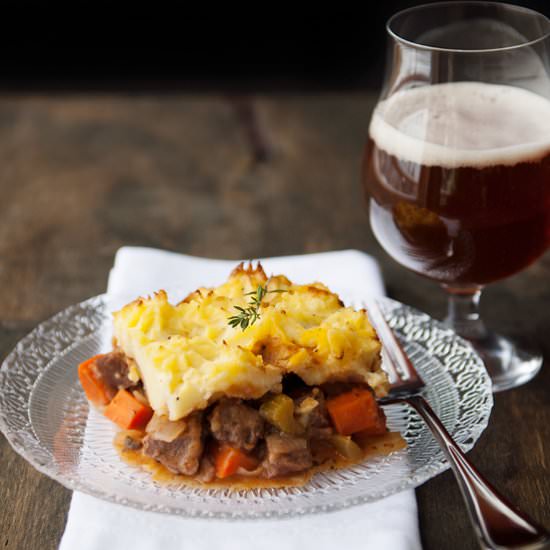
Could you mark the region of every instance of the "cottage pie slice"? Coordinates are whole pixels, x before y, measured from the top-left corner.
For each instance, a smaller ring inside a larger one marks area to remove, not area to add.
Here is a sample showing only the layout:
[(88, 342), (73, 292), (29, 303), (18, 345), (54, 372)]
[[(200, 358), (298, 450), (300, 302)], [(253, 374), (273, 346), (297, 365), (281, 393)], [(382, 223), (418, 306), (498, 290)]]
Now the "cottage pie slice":
[(215, 288), (200, 288), (173, 306), (164, 291), (138, 299), (114, 313), (113, 351), (90, 359), (79, 366), (79, 376), (87, 398), (124, 431), (124, 451), (148, 458), (174, 474), (182, 474), (206, 483), (228, 478), (236, 481), (243, 478), (282, 480), (327, 466), (359, 461), (365, 457), (365, 442), (387, 434), (385, 415), (375, 400), (388, 392), (388, 382), (380, 362), (381, 345), (365, 311), (348, 308), (322, 284), (295, 285), (282, 275), (267, 277), (261, 266), (239, 264), (225, 283)]

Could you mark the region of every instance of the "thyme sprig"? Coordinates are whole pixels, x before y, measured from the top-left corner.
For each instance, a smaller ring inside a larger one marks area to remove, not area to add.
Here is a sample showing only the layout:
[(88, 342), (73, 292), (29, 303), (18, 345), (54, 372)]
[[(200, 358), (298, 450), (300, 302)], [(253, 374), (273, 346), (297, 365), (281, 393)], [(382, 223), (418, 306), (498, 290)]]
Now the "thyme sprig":
[(234, 328), (240, 327), (243, 331), (247, 328), (255, 323), (260, 317), (260, 307), (263, 299), (267, 294), (274, 293), (282, 293), (288, 291), (281, 289), (268, 290), (267, 286), (258, 285), (256, 290), (243, 294), (246, 296), (251, 296), (248, 307), (232, 306), (239, 312), (235, 315), (228, 317), (228, 324)]

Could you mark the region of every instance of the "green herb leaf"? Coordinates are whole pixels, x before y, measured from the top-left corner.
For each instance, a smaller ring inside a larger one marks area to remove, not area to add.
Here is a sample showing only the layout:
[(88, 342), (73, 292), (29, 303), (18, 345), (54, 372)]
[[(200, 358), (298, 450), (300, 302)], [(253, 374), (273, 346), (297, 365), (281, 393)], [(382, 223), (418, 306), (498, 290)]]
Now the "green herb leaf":
[(240, 327), (243, 331), (251, 325), (255, 323), (260, 317), (260, 309), (263, 298), (269, 293), (283, 293), (288, 291), (282, 289), (268, 290), (267, 286), (258, 285), (256, 290), (243, 294), (246, 296), (251, 296), (248, 307), (244, 308), (240, 306), (233, 306), (239, 313), (235, 315), (228, 317), (228, 324), (234, 328)]

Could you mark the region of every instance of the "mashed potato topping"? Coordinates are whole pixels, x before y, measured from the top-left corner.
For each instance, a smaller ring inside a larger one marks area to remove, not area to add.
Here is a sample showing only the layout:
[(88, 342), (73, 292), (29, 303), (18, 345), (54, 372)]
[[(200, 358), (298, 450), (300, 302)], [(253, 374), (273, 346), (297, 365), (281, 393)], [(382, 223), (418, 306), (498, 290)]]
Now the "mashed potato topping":
[[(114, 314), (114, 337), (117, 345), (134, 364), (133, 377), (142, 379), (151, 406), (158, 414), (167, 414), (170, 420), (179, 420), (195, 410), (204, 408), (221, 397), (259, 398), (268, 392), (279, 393), (284, 374), (295, 373), (311, 386), (336, 381), (367, 382), (379, 397), (386, 394), (388, 386), (386, 375), (380, 368), (380, 344), (364, 310), (358, 311), (344, 307), (337, 296), (320, 283), (297, 286), (281, 275), (268, 278), (259, 263), (257, 267), (240, 264), (231, 274), (228, 280), (219, 287), (198, 289), (177, 305), (169, 304), (166, 292), (160, 291), (151, 297), (137, 299)], [(246, 294), (257, 290), (259, 284), (269, 291), (279, 289), (285, 292), (269, 293), (262, 299), (258, 319), (244, 330), (229, 326), (228, 318), (238, 313), (234, 306), (246, 308), (252, 299)]]

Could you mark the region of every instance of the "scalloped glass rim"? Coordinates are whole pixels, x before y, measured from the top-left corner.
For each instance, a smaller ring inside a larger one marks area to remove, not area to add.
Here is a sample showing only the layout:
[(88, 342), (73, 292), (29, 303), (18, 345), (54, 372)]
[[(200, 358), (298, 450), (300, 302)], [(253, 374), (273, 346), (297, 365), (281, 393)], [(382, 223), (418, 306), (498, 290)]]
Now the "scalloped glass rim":
[[(408, 443), (407, 449), (369, 460), (351, 468), (317, 474), (305, 487), (240, 491), (188, 487), (172, 487), (154, 482), (148, 473), (123, 463), (112, 446), (113, 426), (94, 410), (90, 410), (77, 381), (75, 365), (85, 358), (110, 348), (110, 314), (114, 301), (103, 294), (69, 307), (41, 324), (19, 342), (0, 367), (0, 428), (14, 449), (39, 471), (67, 487), (110, 501), (139, 509), (190, 517), (213, 517), (229, 519), (247, 519), (285, 517), (338, 510), (358, 504), (377, 500), (406, 489), (414, 488), (448, 468), (441, 451), (417, 413), (405, 405), (385, 407), (391, 428), (401, 431)], [(487, 425), (493, 403), (490, 380), (483, 364), (469, 344), (438, 322), (408, 306), (382, 297), (378, 303), (426, 382), (425, 396), (464, 451), (470, 450)]]

